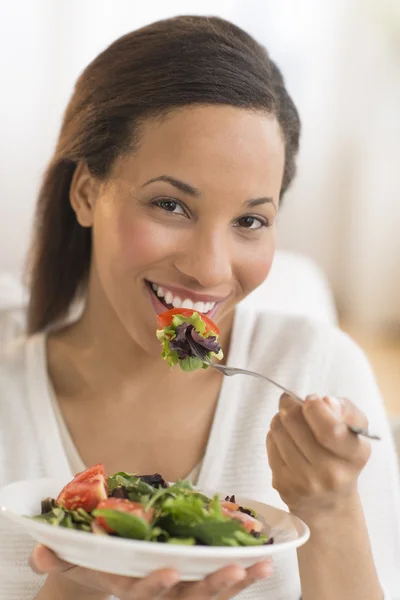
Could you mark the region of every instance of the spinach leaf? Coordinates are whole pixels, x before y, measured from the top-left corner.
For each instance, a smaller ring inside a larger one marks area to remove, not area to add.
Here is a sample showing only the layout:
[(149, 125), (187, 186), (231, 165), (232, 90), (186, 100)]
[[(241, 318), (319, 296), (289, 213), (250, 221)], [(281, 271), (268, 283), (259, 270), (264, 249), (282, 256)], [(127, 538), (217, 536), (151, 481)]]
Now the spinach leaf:
[(92, 514), (95, 518), (99, 516), (104, 517), (108, 525), (115, 533), (124, 538), (137, 539), (143, 540), (148, 538), (150, 536), (151, 526), (144, 520), (132, 514), (110, 509), (95, 509)]

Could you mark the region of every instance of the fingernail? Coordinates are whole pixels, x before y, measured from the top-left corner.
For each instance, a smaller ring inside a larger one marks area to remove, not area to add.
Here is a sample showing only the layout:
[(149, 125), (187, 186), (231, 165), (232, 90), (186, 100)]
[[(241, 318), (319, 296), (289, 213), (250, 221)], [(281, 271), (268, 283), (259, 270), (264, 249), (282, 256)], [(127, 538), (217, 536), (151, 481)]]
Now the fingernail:
[(311, 401), (311, 402), (315, 401), (319, 401), (320, 399), (320, 397), (316, 394), (312, 394), (306, 397), (306, 401)]
[(342, 405), (340, 399), (336, 397), (332, 396), (327, 396), (323, 398), (325, 402), (329, 407), (333, 413), (335, 417), (340, 417), (342, 413)]

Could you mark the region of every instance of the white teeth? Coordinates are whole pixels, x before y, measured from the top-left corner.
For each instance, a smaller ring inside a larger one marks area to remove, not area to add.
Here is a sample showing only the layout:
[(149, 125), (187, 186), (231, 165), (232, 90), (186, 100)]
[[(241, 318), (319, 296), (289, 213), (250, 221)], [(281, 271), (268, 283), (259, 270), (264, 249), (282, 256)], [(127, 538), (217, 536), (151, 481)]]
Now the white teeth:
[(182, 302), (180, 298), (178, 297), (174, 297), (172, 301), (172, 305), (176, 308), (181, 308), (182, 304)]
[(204, 302), (200, 301), (194, 302), (187, 298), (182, 301), (180, 297), (174, 296), (172, 292), (155, 283), (151, 283), (151, 287), (158, 297), (163, 298), (166, 304), (170, 304), (175, 308), (185, 308), (195, 310), (202, 313), (206, 313), (210, 311), (215, 306), (216, 302)]
[(204, 303), (200, 301), (199, 302), (195, 302), (194, 306), (194, 310), (204, 313), (205, 311), (205, 303)]
[(185, 299), (182, 303), (182, 308), (191, 309), (193, 310), (194, 306), (193, 302), (189, 299)]

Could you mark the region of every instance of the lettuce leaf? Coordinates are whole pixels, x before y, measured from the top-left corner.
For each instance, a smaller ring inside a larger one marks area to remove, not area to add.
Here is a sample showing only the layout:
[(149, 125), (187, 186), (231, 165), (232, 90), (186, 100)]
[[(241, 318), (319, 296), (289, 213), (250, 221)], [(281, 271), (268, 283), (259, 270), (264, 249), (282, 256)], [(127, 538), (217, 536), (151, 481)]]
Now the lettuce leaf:
[(112, 509), (95, 509), (92, 513), (94, 517), (103, 517), (112, 530), (121, 537), (125, 538), (143, 540), (148, 539), (151, 534), (151, 526), (143, 519), (132, 514)]
[(91, 529), (91, 524), (94, 518), (82, 508), (78, 508), (77, 510), (68, 510), (63, 507), (56, 505), (54, 500), (54, 504), (50, 511), (41, 514), (33, 517), (34, 520), (50, 524), (51, 525), (60, 526), (66, 528), (89, 532)]
[(157, 337), (162, 343), (162, 357), (172, 367), (179, 364), (183, 371), (192, 371), (201, 368), (205, 369), (209, 366), (194, 355), (191, 346), (187, 340), (188, 335), (191, 337), (191, 341), (205, 348), (208, 352), (209, 358), (213, 358), (222, 359), (223, 355), (222, 350), (217, 341), (217, 336), (211, 331), (206, 331), (206, 326), (199, 313), (195, 312), (190, 316), (185, 316), (177, 314), (173, 316), (171, 325), (163, 329), (159, 329), (156, 333)]
[(162, 505), (162, 515), (159, 520), (161, 527), (167, 531), (170, 536), (180, 538), (195, 538), (198, 543), (213, 546), (251, 546), (264, 544), (267, 540), (266, 536), (255, 537), (248, 532), (239, 521), (224, 515), (218, 497), (215, 497), (206, 507), (202, 498), (194, 493), (186, 496), (180, 495), (174, 498), (168, 497)]
[(150, 497), (157, 492), (156, 488), (142, 480), (138, 476), (124, 472), (118, 472), (108, 478), (108, 489), (109, 495), (116, 496), (116, 490), (121, 488), (124, 490), (126, 497), (133, 501), (141, 501), (145, 497)]

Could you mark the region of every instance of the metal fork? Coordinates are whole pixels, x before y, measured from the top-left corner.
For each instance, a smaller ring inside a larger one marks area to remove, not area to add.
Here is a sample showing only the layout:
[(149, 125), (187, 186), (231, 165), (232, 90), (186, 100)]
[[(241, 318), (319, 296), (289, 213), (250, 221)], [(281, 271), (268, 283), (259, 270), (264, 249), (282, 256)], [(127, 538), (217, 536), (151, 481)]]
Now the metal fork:
[[(206, 349), (195, 342), (192, 343), (188, 340), (193, 353), (204, 363), (227, 376), (232, 376), (242, 374), (265, 380), (286, 393), (298, 402), (304, 405), (304, 400), (299, 395), (283, 386), (279, 383), (268, 377), (259, 373), (252, 371), (213, 363), (210, 359), (208, 352)], [(370, 433), (367, 429), (347, 424), (348, 429), (354, 434), (363, 436), (370, 439), (377, 440), (381, 440), (380, 436)]]

